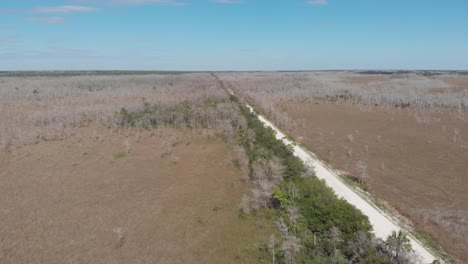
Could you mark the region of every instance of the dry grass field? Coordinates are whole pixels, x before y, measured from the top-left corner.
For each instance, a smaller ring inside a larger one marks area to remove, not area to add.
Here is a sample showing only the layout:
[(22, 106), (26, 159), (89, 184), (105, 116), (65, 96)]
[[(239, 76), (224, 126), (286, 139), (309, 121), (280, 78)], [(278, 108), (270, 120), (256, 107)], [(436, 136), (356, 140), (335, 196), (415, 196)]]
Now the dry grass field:
[[(412, 254), (395, 257), (390, 238), (385, 242), (372, 238), (361, 212), (337, 198), (300, 162), (291, 158), (287, 148), (280, 143), (253, 116), (247, 115), (223, 88), (230, 88), (260, 109), (286, 130), (332, 165), (353, 176), (369, 191), (387, 201), (416, 225), (436, 238), (446, 250), (465, 262), (467, 258), (463, 250), (468, 244), (468, 198), (466, 194), (468, 164), (467, 79), (455, 74), (428, 76), (420, 73), (364, 74), (349, 72), (283, 73), (205, 73), (121, 75), (37, 74), (20, 76), (8, 75), (0, 77), (0, 257), (1, 263), (255, 263), (276, 257), (278, 262), (293, 262), (295, 258), (320, 262), (341, 258), (367, 258), (356, 253), (354, 242), (376, 253), (367, 257), (411, 262)], [(322, 203), (332, 201), (341, 209), (330, 212), (343, 227), (352, 223), (365, 237), (349, 232), (346, 238), (331, 220), (315, 213), (328, 213)], [(310, 250), (312, 230), (322, 243)], [(326, 225), (314, 230), (314, 221), (325, 221)], [(355, 218), (346, 220), (344, 211), (355, 213)], [(323, 212), (309, 206), (316, 202)], [(304, 230), (304, 220), (311, 225)]]
[[(238, 216), (238, 208), (242, 194), (246, 192), (246, 185), (242, 180), (242, 172), (231, 164), (234, 153), (226, 144), (216, 140), (206, 141), (198, 131), (185, 132), (169, 129), (164, 131), (136, 133), (128, 132), (120, 134), (45, 142), (17, 149), (13, 155), (4, 152), (0, 154), (2, 172), (0, 180), (0, 213), (2, 221), (0, 228), (0, 249), (1, 263), (223, 263), (255, 262), (249, 254), (259, 240), (268, 238), (272, 231), (266, 227), (257, 229), (255, 224), (248, 221), (241, 221)], [(115, 156), (123, 149), (122, 142), (131, 142), (131, 151), (124, 157)], [(169, 153), (162, 153), (168, 140), (172, 146)]]
[(363, 187), (388, 202), (420, 229), (425, 231), (435, 238), (445, 250), (455, 256), (462, 262), (468, 261), (466, 250), (468, 246), (468, 196), (466, 190), (468, 183), (468, 78), (454, 74), (427, 77), (416, 73), (374, 75), (342, 72), (337, 73), (311, 72), (307, 73), (236, 73), (220, 75), (222, 79), (230, 83), (231, 87), (273, 119), (287, 131), (334, 167), (363, 181)]
[(240, 159), (231, 142), (237, 128), (232, 122), (242, 125), (243, 120), (224, 92), (209, 74), (187, 75), (11, 77), (0, 77), (0, 220), (0, 263), (256, 263), (258, 243), (276, 232), (270, 222), (265, 222), (260, 218), (239, 218), (239, 205), (241, 197), (251, 189), (246, 180), (246, 171), (234, 165), (233, 160)]

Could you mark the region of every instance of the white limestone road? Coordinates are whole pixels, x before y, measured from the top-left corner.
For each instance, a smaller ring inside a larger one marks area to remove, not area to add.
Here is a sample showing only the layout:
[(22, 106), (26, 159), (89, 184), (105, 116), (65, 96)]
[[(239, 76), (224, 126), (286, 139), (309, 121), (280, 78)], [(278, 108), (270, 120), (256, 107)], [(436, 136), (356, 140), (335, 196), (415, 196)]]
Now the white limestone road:
[[(291, 141), (287, 139), (285, 134), (283, 133), (267, 119), (260, 115), (257, 115), (259, 120), (267, 127), (269, 127), (276, 131), (276, 138), (283, 141), (287, 145), (292, 145), (294, 148), (294, 154), (302, 160), (305, 164), (314, 168), (316, 176), (320, 179), (323, 179), (329, 187), (333, 189), (337, 196), (342, 198), (363, 212), (363, 214), (367, 215), (372, 226), (375, 236), (385, 240), (394, 231), (403, 230), (400, 226), (389, 217), (386, 213), (374, 206), (365, 199), (359, 195), (351, 188), (340, 180), (336, 172), (329, 168), (324, 164), (312, 153), (298, 146)], [(409, 238), (413, 250), (419, 258), (422, 263), (431, 263), (438, 258), (418, 240), (410, 235)], [(247, 106), (251, 112), (254, 112), (253, 108), (247, 104)], [(230, 94), (235, 95), (229, 88), (228, 90)]]

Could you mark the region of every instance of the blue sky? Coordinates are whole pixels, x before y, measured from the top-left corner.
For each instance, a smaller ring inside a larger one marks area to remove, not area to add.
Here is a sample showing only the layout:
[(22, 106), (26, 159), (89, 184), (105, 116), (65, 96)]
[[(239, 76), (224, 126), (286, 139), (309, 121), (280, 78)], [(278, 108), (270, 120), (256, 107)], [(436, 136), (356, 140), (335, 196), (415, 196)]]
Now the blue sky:
[(468, 70), (468, 1), (464, 0), (244, 0), (26, 0), (17, 1), (0, 0), (0, 70), (225, 70), (314, 70), (337, 69), (449, 69)]

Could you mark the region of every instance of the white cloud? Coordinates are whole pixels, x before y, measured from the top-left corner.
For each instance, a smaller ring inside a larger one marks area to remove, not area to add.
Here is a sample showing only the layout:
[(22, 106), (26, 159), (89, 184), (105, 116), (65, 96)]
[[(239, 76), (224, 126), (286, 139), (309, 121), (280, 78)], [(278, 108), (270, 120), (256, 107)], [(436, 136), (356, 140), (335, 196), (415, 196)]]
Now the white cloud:
[(5, 30), (11, 30), (16, 29), (14, 27), (6, 26), (0, 26), (0, 31)]
[(15, 14), (21, 12), (17, 9), (0, 9), (0, 14)]
[(309, 0), (311, 1), (307, 1), (306, 4), (313, 5), (327, 5), (329, 4), (328, 0)]
[(190, 5), (190, 3), (176, 0), (73, 0), (73, 1), (78, 3), (99, 4), (121, 5), (136, 5), (155, 4), (165, 5), (176, 6), (183, 6)]
[(241, 1), (237, 0), (212, 0), (212, 2), (224, 4), (234, 4), (241, 3)]
[(18, 41), (18, 37), (16, 36), (7, 36), (3, 37), (0, 37), (0, 44), (4, 44), (17, 43)]
[(42, 7), (34, 8), (31, 12), (38, 13), (66, 13), (85, 12), (94, 12), (99, 10), (100, 9), (90, 7), (80, 6), (66, 5), (64, 6), (46, 7)]
[(27, 21), (40, 23), (47, 24), (62, 24), (65, 22), (65, 18), (61, 17), (31, 17), (26, 19)]

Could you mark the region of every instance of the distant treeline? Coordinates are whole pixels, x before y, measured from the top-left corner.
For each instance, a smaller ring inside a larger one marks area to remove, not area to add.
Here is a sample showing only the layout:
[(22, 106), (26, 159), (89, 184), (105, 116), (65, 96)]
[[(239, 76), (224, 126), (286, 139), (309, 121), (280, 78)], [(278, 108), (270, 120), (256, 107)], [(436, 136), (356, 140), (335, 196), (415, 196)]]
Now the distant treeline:
[[(142, 71), (134, 70), (136, 71), (128, 70), (97, 70), (95, 71), (0, 71), (0, 77), (4, 76), (7, 77), (59, 77), (82, 76), (122, 75), (149, 75), (153, 74), (168, 75), (172, 75), (192, 73), (202, 73), (221, 72), (225, 73), (234, 72), (279, 72), (283, 73), (312, 72), (346, 72), (350, 70), (330, 70), (310, 71), (306, 70), (300, 71), (290, 71), (286, 70), (274, 71)], [(458, 71), (440, 70), (436, 71), (422, 70), (399, 70), (395, 71), (369, 70), (367, 71), (351, 71), (359, 74), (368, 75), (388, 75), (407, 74), (416, 73), (425, 76), (434, 76), (444, 74), (449, 74), (468, 75), (468, 71)]]
[(409, 71), (405, 70), (391, 71), (378, 71), (370, 70), (368, 71), (358, 71), (355, 73), (366, 75), (390, 75), (409, 74), (414, 73), (425, 76), (433, 76), (445, 74), (451, 74), (468, 75), (467, 71), (444, 70), (430, 71), (432, 70), (415, 70)]
[(190, 73), (187, 71), (0, 71), (0, 76), (17, 77), (60, 77), (81, 76), (85, 76), (90, 75), (90, 76), (113, 75), (146, 75), (157, 74), (166, 75), (164, 74), (170, 75)]

